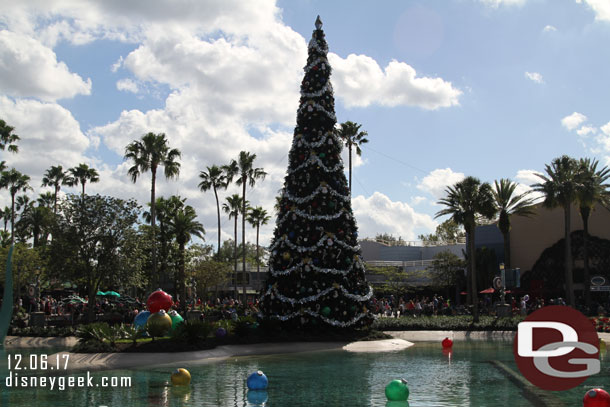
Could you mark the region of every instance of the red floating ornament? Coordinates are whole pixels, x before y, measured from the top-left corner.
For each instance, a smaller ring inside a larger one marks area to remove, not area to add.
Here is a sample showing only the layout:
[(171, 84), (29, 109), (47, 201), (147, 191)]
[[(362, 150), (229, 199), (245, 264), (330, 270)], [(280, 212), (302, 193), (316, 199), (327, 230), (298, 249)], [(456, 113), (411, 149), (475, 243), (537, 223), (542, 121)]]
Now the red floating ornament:
[(588, 390), (583, 399), (583, 407), (610, 407), (610, 394), (605, 390), (598, 388)]
[(147, 302), (147, 307), (150, 312), (154, 314), (161, 310), (168, 311), (171, 307), (173, 303), (172, 296), (160, 289), (154, 292), (148, 297)]
[(442, 347), (446, 349), (449, 348), (451, 348), (453, 345), (453, 341), (447, 337), (442, 341)]

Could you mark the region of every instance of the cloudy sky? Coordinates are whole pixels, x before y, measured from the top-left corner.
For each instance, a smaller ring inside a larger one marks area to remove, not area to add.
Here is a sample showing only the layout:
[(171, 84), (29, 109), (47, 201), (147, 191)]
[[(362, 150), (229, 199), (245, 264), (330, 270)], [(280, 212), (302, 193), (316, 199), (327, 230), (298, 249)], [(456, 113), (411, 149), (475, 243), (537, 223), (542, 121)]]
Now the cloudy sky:
[[(610, 165), (610, 111), (608, 107), (610, 52), (610, 0), (438, 0), (434, 1), (294, 0), (158, 0), (142, 1), (32, 0), (25, 2), (0, 0), (0, 117), (13, 126), (21, 139), (19, 155), (0, 154), (9, 165), (31, 176), (36, 195), (46, 189), (40, 187), (41, 174), (52, 165), (71, 167), (83, 162), (99, 170), (101, 181), (86, 188), (90, 192), (149, 201), (150, 175), (133, 184), (127, 176), (128, 163), (123, 161), (124, 146), (148, 132), (165, 132), (172, 146), (183, 151), (181, 175), (177, 181), (158, 180), (158, 195), (179, 194), (195, 207), (212, 243), (216, 232), (214, 196), (198, 191), (199, 172), (209, 165), (226, 163), (244, 149), (257, 154), (257, 165), (269, 172), (268, 178), (248, 194), (251, 203), (272, 210), (273, 200), (283, 181), (309, 41), (316, 16), (320, 13), (329, 45), (338, 120), (359, 122), (370, 136), (354, 169), (353, 206), (362, 237), (384, 232), (415, 241), (418, 234), (432, 232), (439, 220), (433, 219), (445, 187), (470, 174), (488, 182), (505, 176), (522, 183), (522, 190), (537, 180), (532, 174), (559, 155), (590, 156)], [(274, 222), (262, 229), (263, 241), (270, 239)], [(225, 218), (222, 229), (226, 236), (232, 233), (232, 224)], [(6, 192), (0, 194), (0, 206), (10, 203)]]

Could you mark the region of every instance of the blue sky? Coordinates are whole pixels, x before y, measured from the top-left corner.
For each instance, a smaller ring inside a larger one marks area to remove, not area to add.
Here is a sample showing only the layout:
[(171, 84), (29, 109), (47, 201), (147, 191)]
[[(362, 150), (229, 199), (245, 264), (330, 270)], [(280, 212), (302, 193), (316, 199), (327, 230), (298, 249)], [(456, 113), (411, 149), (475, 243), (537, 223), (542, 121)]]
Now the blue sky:
[[(258, 154), (258, 165), (269, 171), (269, 177), (248, 194), (252, 203), (272, 210), (273, 198), (282, 184), (297, 109), (299, 85), (316, 14), (321, 16), (329, 45), (338, 121), (355, 120), (368, 132), (370, 141), (354, 169), (353, 206), (362, 237), (384, 232), (412, 240), (435, 229), (436, 203), (446, 187), (469, 174), (488, 182), (505, 176), (520, 183), (520, 190), (527, 190), (546, 163), (563, 154), (594, 157), (610, 165), (610, 111), (608, 107), (610, 52), (610, 0), (545, 0), (331, 1), (314, 0), (198, 1), (104, 2), (39, 0), (18, 4), (0, 1), (0, 114), (22, 138), (20, 155), (1, 154), (8, 164), (30, 175), (36, 193), (43, 191), (39, 186), (43, 172), (52, 165), (71, 167), (83, 161), (101, 171), (101, 182), (88, 187), (89, 192), (136, 198), (144, 205), (149, 198), (150, 179), (147, 175), (133, 185), (125, 173), (129, 165), (121, 160), (125, 145), (149, 131), (166, 133), (172, 146), (183, 150), (182, 171), (179, 181), (158, 181), (160, 195), (181, 194), (196, 209), (212, 243), (216, 232), (214, 196), (197, 191), (198, 173), (210, 164), (224, 164), (244, 149)], [(271, 237), (273, 222), (262, 230), (263, 241)], [(223, 232), (227, 238), (232, 233), (231, 222), (224, 220)], [(6, 194), (1, 194), (2, 206), (9, 202)]]

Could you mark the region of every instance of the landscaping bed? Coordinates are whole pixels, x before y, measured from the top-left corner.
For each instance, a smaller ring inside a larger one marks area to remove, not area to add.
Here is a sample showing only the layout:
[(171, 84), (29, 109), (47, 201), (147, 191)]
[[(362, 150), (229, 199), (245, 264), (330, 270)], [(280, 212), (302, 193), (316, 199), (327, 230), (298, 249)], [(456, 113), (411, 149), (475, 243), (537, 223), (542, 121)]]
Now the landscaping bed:
[(523, 321), (524, 317), (519, 316), (509, 317), (481, 316), (478, 323), (474, 323), (472, 316), (420, 316), (418, 317), (408, 316), (396, 318), (379, 318), (373, 323), (372, 328), (381, 331), (407, 331), (422, 330), (435, 331), (435, 330), (444, 331), (516, 331), (518, 323)]

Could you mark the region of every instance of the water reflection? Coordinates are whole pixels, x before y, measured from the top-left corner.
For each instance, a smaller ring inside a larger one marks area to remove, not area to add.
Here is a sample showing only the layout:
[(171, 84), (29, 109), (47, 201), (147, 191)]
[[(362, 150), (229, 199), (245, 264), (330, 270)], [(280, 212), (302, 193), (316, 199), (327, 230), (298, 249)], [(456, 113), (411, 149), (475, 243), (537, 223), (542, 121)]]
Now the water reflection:
[[(239, 358), (197, 366), (170, 366), (162, 368), (100, 372), (93, 373), (94, 378), (128, 376), (133, 380), (131, 388), (86, 388), (61, 391), (45, 388), (23, 389), (6, 389), (4, 385), (7, 370), (1, 371), (0, 402), (2, 406), (21, 407), (35, 405), (66, 407), (97, 406), (174, 407), (225, 407), (328, 406), (405, 407), (409, 404), (388, 403), (383, 389), (393, 379), (406, 378), (410, 391), (409, 402), (412, 407), (481, 406), (503, 405), (520, 406), (533, 406), (523, 396), (518, 388), (509, 382), (488, 360), (500, 360), (510, 367), (515, 368), (510, 344), (468, 343), (454, 343), (452, 353), (444, 352), (438, 343), (431, 344), (419, 343), (405, 351), (377, 354), (357, 354), (338, 351)], [(265, 391), (247, 391), (246, 381), (248, 374), (260, 369), (269, 377), (269, 388)], [(179, 367), (187, 367), (192, 375), (191, 386), (170, 386), (170, 373)], [(606, 353), (601, 373), (585, 382), (584, 387), (589, 388), (610, 383), (610, 368)], [(578, 405), (586, 389), (578, 388), (561, 394), (567, 405)], [(6, 352), (0, 349), (0, 357), (6, 366)]]

